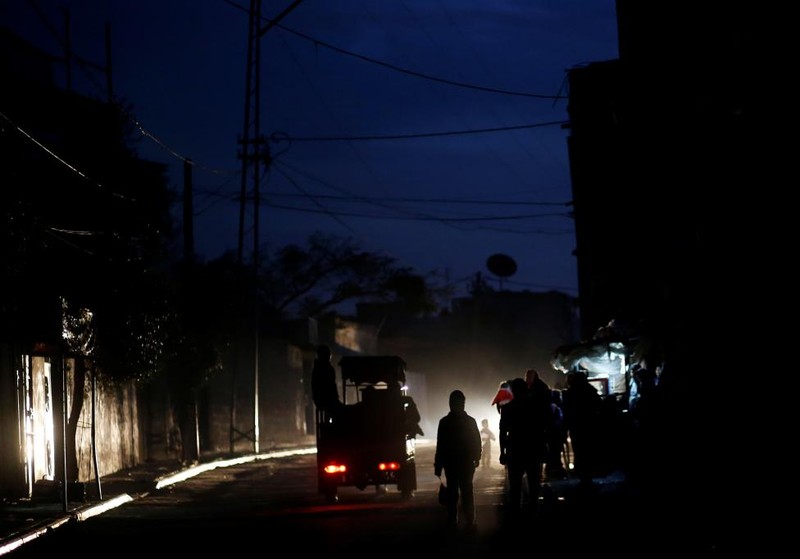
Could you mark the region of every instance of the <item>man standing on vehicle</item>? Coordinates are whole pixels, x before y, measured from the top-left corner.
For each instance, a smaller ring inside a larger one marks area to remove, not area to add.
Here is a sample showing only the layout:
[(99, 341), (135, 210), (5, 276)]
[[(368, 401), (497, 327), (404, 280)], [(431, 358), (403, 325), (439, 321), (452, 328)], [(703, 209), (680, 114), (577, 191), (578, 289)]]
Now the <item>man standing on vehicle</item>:
[(473, 488), (474, 471), (480, 462), (481, 454), (481, 436), (476, 420), (465, 412), (465, 394), (459, 390), (453, 390), (449, 397), (450, 412), (439, 420), (437, 435), (437, 442), (434, 463), (435, 476), (440, 477), (444, 471), (447, 490), (446, 506), (447, 512), (447, 527), (452, 529), (458, 526), (459, 499), (462, 519), (468, 530), (474, 531), (476, 527), (476, 515)]
[(330, 413), (335, 411), (342, 406), (339, 396), (336, 381), (336, 374), (331, 362), (332, 357), (330, 348), (324, 344), (317, 347), (317, 357), (314, 362), (311, 375), (312, 398), (317, 409)]

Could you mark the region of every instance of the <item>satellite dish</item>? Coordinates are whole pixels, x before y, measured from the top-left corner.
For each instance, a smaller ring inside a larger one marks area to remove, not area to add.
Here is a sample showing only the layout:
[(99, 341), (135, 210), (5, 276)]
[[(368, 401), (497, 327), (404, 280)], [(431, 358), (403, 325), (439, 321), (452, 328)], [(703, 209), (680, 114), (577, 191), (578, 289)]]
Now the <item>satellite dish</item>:
[(517, 265), (513, 258), (504, 254), (497, 253), (490, 256), (487, 260), (486, 264), (489, 271), (500, 278), (506, 278), (515, 274), (517, 270)]

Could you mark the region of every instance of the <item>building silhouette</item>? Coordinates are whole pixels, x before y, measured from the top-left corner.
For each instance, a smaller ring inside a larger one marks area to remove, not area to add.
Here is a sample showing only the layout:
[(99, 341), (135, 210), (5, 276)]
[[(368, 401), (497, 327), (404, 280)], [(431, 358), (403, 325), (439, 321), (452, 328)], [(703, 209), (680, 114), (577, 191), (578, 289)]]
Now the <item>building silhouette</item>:
[[(658, 341), (649, 365), (659, 365), (659, 389), (667, 402), (656, 467), (646, 474), (663, 485), (655, 502), (663, 504), (674, 489), (703, 494), (689, 515), (693, 521), (709, 520), (708, 531), (730, 529), (730, 495), (731, 481), (740, 474), (731, 446), (742, 418), (737, 388), (759, 382), (766, 372), (760, 348), (771, 345), (764, 308), (780, 281), (781, 245), (788, 221), (778, 216), (785, 162), (777, 129), (782, 126), (781, 106), (771, 93), (772, 64), (781, 51), (772, 49), (771, 35), (780, 36), (777, 27), (766, 32), (764, 11), (751, 4), (706, 2), (676, 5), (617, 0), (619, 59), (598, 61), (569, 70), (569, 151), (572, 179), (582, 336), (587, 338), (612, 320), (622, 321)], [(701, 482), (697, 471), (709, 474)]]

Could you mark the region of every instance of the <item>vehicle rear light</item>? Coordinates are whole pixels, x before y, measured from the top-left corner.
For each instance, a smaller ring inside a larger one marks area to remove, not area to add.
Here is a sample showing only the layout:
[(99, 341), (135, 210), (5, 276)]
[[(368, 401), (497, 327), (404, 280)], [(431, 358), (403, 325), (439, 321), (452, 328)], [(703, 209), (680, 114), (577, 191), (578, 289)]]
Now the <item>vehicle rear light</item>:
[(344, 464), (329, 464), (323, 467), (324, 473), (329, 474), (339, 474), (347, 472), (347, 466)]
[(395, 471), (400, 469), (400, 464), (397, 462), (383, 462), (378, 464), (378, 469), (381, 471)]

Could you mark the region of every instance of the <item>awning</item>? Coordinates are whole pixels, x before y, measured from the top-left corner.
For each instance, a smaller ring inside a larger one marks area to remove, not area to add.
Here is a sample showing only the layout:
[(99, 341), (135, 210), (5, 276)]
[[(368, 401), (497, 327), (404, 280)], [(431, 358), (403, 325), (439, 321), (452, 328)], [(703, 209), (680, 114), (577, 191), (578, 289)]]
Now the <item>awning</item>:
[(564, 373), (574, 370), (585, 370), (591, 373), (602, 374), (614, 374), (619, 372), (620, 362), (628, 353), (628, 349), (625, 343), (618, 341), (606, 341), (593, 340), (570, 345), (562, 346), (557, 349), (551, 361), (553, 368)]

